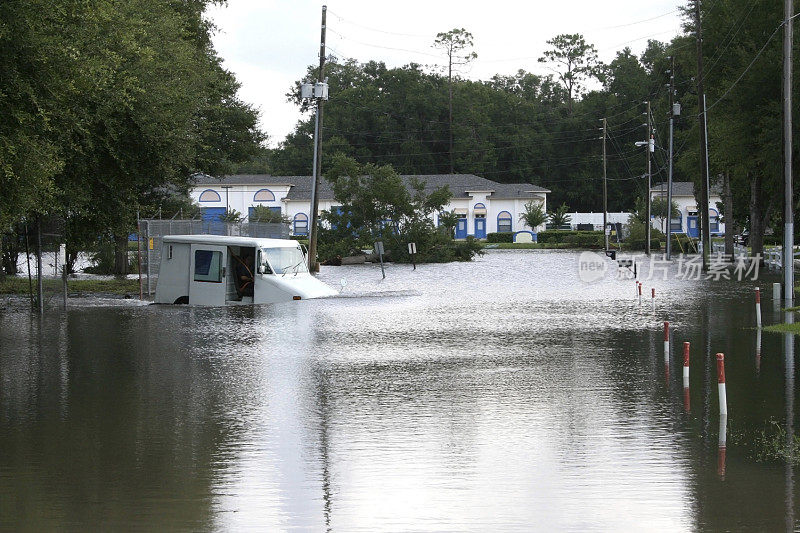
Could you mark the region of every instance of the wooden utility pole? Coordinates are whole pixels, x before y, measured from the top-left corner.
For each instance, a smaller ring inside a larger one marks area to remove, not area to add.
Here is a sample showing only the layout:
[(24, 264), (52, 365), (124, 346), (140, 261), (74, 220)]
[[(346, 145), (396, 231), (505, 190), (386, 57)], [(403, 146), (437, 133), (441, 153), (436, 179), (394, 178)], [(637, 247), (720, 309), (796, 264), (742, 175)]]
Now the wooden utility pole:
[(793, 0), (784, 0), (784, 7), (785, 14), (783, 52), (784, 59), (783, 68), (783, 133), (784, 147), (783, 151), (784, 163), (784, 251), (783, 255), (784, 293), (784, 299), (788, 302), (787, 307), (792, 305), (794, 286), (794, 267), (793, 250), (794, 246), (793, 229), (793, 214), (792, 151), (793, 147), (792, 126), (792, 66), (793, 44)]
[[(318, 270), (317, 258), (317, 237), (319, 198), (319, 189), (321, 158), (321, 141), (324, 97), (317, 95), (316, 104), (315, 147), (314, 165), (312, 180), (311, 219), (308, 255), (309, 271), (314, 272)], [(318, 83), (324, 83), (325, 64), (326, 54), (325, 48), (326, 38), (326, 15), (327, 7), (323, 4), (322, 9), (320, 50), (319, 54), (320, 62), (318, 76)]]
[(669, 111), (670, 115), (669, 126), (669, 153), (668, 172), (667, 195), (667, 224), (666, 247), (666, 259), (671, 260), (671, 248), (672, 216), (671, 212), (672, 204), (673, 170), (673, 136), (675, 109), (674, 101), (675, 87), (675, 61), (673, 55), (671, 59), (669, 98)]
[(699, 219), (701, 223), (702, 261), (704, 270), (708, 270), (710, 251), (709, 190), (709, 173), (707, 148), (708, 144), (707, 135), (707, 123), (703, 73), (703, 54), (700, 0), (694, 0), (696, 29), (697, 57), (697, 74), (696, 81), (700, 121), (699, 127), (700, 135), (701, 196), (698, 208)]
[(607, 215), (608, 211), (607, 200), (607, 156), (606, 149), (607, 127), (607, 122), (606, 118), (602, 118), (603, 126), (602, 148), (603, 154), (603, 226), (605, 250), (609, 250), (609, 240)]
[(651, 109), (651, 103), (647, 100), (647, 134), (646, 138), (647, 176), (646, 209), (646, 240), (645, 251), (648, 256), (651, 254), (651, 197), (652, 178), (651, 153), (654, 149), (654, 141), (652, 132)]

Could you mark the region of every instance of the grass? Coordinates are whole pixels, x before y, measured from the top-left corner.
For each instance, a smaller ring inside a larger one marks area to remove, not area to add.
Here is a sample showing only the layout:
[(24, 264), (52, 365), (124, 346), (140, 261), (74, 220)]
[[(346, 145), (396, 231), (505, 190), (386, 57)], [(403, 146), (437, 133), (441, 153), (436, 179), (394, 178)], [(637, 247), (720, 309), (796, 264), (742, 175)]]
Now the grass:
[(762, 328), (765, 331), (779, 333), (785, 333), (800, 334), (800, 323), (794, 323), (790, 324), (784, 323), (776, 324)]
[[(139, 284), (138, 279), (114, 278), (110, 279), (94, 279), (68, 280), (68, 289), (70, 294), (77, 293), (98, 293), (123, 295), (128, 294), (139, 294)], [(29, 286), (27, 277), (8, 276), (0, 281), (0, 294), (28, 294)], [(43, 281), (44, 291), (49, 292), (62, 292), (62, 279), (46, 278)], [(34, 278), (33, 282), (34, 292), (36, 289), (36, 281)]]

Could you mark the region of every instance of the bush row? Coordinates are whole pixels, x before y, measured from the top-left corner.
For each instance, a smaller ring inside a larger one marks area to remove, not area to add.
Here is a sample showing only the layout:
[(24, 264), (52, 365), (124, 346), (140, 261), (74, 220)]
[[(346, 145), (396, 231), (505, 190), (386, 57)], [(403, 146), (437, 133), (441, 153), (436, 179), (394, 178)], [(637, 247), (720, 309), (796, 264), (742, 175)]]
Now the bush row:
[(487, 236), (487, 242), (492, 243), (512, 243), (514, 234), (509, 232), (505, 232), (501, 233), (489, 233)]
[(546, 244), (569, 244), (578, 247), (584, 247), (588, 248), (603, 247), (604, 243), (603, 233), (598, 231), (579, 231), (571, 230), (567, 231), (557, 230), (547, 230), (538, 233), (538, 242)]

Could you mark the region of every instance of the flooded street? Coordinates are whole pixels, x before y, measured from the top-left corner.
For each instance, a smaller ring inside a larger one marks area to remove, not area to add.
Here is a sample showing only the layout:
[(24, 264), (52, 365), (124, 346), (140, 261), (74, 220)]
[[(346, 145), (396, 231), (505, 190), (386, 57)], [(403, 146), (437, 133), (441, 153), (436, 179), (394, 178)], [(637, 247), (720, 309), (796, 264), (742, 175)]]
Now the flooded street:
[[(645, 297), (639, 306), (633, 281), (608, 277), (591, 285), (578, 280), (578, 252), (492, 251), (472, 263), (436, 265), (388, 265), (385, 281), (378, 266), (324, 267), (319, 277), (337, 289), (346, 278), (342, 297), (257, 307), (193, 308), (183, 306), (75, 305), (66, 313), (53, 309), (41, 321), (16, 300), (0, 304), (0, 530), (303, 530), (318, 531), (659, 530), (794, 530), (800, 516), (794, 470), (783, 461), (759, 459), (776, 427), (793, 434), (797, 425), (793, 336), (763, 333), (758, 352), (753, 288), (762, 287), (764, 325), (784, 320), (769, 298), (773, 279), (763, 273), (758, 281), (644, 280)], [(728, 411), (726, 452), (720, 459), (715, 352), (725, 352)], [(691, 342), (691, 388), (685, 397), (681, 374), (683, 341)], [(663, 320), (673, 326), (668, 370), (664, 368)], [(651, 306), (650, 287), (656, 288), (656, 312)]]

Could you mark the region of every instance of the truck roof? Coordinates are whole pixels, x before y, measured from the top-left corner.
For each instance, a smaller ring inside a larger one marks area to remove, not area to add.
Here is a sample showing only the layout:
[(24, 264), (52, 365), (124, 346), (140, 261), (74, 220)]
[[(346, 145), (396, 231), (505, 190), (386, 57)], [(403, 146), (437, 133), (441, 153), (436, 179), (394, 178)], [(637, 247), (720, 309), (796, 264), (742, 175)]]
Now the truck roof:
[(227, 245), (264, 248), (289, 247), (296, 248), (298, 244), (297, 240), (243, 237), (235, 236), (201, 235), (165, 235), (162, 242), (172, 243), (205, 244), (223, 246)]

